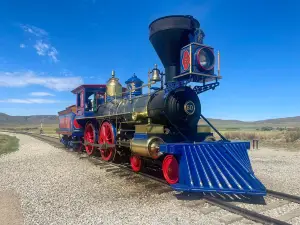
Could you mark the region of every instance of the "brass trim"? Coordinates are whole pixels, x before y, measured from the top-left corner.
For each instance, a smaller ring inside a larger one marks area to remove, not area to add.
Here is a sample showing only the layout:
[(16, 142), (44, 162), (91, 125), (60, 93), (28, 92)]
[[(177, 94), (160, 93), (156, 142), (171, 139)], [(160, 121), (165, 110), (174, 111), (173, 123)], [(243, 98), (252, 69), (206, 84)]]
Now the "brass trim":
[[(189, 115), (190, 115), (194, 114), (195, 110), (195, 104), (191, 101), (187, 101), (184, 105), (184, 111)], [(191, 110), (193, 111), (190, 111)]]
[(111, 78), (107, 81), (106, 88), (106, 92), (107, 96), (116, 98), (118, 97), (122, 97), (122, 86), (119, 81), (119, 79), (115, 77), (115, 73), (113, 70), (112, 73)]
[(101, 116), (89, 117), (76, 118), (76, 120), (90, 119), (97, 118), (106, 118), (115, 116), (130, 115), (131, 113), (132, 112), (127, 112), (125, 113), (113, 114)]
[(130, 148), (133, 154), (139, 155), (150, 158), (156, 159), (163, 154), (160, 152), (159, 151), (159, 145), (165, 142), (159, 137), (153, 136), (147, 139), (140, 139), (134, 140), (136, 139), (131, 139), (130, 144)]
[(137, 133), (154, 134), (164, 134), (164, 127), (163, 125), (155, 124), (144, 124), (142, 125), (135, 125), (135, 132)]
[(142, 112), (133, 112), (132, 114), (132, 118), (135, 122), (137, 120), (146, 119), (148, 116), (148, 112), (146, 111)]

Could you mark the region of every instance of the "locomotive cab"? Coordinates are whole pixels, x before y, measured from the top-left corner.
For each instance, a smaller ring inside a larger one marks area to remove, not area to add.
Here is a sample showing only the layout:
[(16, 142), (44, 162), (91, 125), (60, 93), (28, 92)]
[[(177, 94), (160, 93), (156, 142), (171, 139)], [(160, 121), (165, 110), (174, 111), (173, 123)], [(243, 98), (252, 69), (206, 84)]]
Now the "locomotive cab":
[(97, 105), (104, 103), (103, 102), (100, 96), (104, 96), (104, 95), (106, 91), (106, 85), (81, 85), (72, 91), (72, 93), (76, 95), (77, 100), (76, 105), (77, 108), (76, 113), (77, 116), (83, 116), (81, 117), (90, 116), (94, 116), (94, 112), (97, 107)]

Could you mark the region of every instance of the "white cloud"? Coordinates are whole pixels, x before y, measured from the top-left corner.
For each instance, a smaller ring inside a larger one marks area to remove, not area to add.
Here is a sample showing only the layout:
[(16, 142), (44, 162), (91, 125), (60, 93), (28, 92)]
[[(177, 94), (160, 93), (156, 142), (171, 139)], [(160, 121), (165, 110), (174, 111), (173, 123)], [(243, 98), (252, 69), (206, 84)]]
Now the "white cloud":
[(27, 24), (23, 25), (25, 24), (21, 24), (20, 26), (24, 31), (29, 33), (37, 37), (43, 37), (48, 36), (48, 33), (44, 30), (40, 28), (30, 25)]
[[(33, 46), (34, 49), (36, 49), (36, 53), (41, 56), (48, 56), (52, 61), (56, 63), (59, 61), (57, 55), (58, 57), (59, 52), (58, 51), (50, 42), (48, 38), (49, 34), (44, 30), (40, 28), (30, 25), (22, 25), (21, 23), (20, 27), (27, 33), (34, 37), (35, 43)], [(22, 48), (24, 48), (20, 46), (22, 45), (19, 46)]]
[(26, 46), (26, 45), (21, 43), (20, 46), (20, 48), (25, 48)]
[(45, 96), (54, 96), (56, 95), (46, 92), (31, 92), (30, 95), (33, 96), (42, 96), (40, 97)]
[(3, 99), (5, 100), (0, 100), (0, 102), (5, 103), (13, 103), (30, 104), (48, 104), (57, 103), (61, 102), (56, 100), (42, 99)]
[(57, 48), (51, 47), (49, 51), (48, 50), (48, 55), (54, 62), (58, 62), (60, 60), (57, 59), (58, 51), (55, 49)]
[(37, 50), (37, 54), (42, 56), (46, 55), (47, 50), (48, 52), (49, 46), (50, 45), (43, 43), (43, 41), (42, 40), (38, 40), (34, 46), (34, 48)]
[(48, 43), (48, 44), (44, 42), (41, 40), (37, 40), (35, 45), (34, 46), (35, 50), (36, 49), (38, 55), (43, 56), (48, 55), (53, 62), (58, 62), (57, 55), (58, 55), (58, 51), (52, 46)]
[(24, 72), (0, 72), (0, 88), (1, 86), (10, 87), (22, 87), (30, 85), (38, 85), (46, 87), (53, 90), (60, 91), (68, 91), (73, 89), (77, 87), (82, 84), (83, 84), (83, 81), (81, 77), (61, 77), (45, 76), (41, 76), (32, 71), (28, 71)]

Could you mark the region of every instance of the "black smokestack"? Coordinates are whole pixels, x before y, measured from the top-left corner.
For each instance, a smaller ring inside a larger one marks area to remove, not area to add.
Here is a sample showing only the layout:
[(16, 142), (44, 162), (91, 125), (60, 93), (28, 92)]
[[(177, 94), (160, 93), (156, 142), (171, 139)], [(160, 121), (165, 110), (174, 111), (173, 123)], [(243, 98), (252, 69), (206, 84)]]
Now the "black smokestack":
[(173, 81), (173, 77), (179, 74), (180, 70), (180, 51), (182, 47), (190, 43), (189, 34), (193, 34), (196, 28), (199, 28), (200, 25), (198, 21), (191, 16), (186, 16), (174, 15), (160, 18), (152, 22), (149, 26), (150, 33), (149, 38), (154, 48), (165, 68), (166, 78), (166, 82)]

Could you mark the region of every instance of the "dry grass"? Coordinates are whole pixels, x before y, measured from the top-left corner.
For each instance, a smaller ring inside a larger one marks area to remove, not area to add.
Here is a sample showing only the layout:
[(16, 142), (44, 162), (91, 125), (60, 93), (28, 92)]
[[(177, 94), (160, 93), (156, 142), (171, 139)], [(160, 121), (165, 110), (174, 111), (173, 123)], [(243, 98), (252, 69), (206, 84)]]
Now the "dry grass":
[(299, 130), (293, 131), (246, 131), (242, 131), (224, 132), (223, 134), (226, 138), (234, 140), (254, 140), (252, 139), (265, 140), (283, 140), (286, 142), (295, 142), (300, 141), (300, 128)]
[(300, 142), (300, 129), (293, 131), (287, 131), (285, 135), (285, 138), (286, 142)]
[(272, 147), (290, 149), (295, 149), (299, 150), (300, 148), (300, 129), (292, 131), (236, 131), (230, 131), (222, 132), (223, 135), (230, 140), (241, 140), (250, 141), (254, 139), (260, 140), (259, 141), (260, 145), (268, 147)]
[[(7, 127), (9, 126), (4, 127), (0, 127), (1, 129), (6, 130), (18, 131), (29, 132), (35, 133), (39, 134), (40, 132), (40, 126), (34, 125), (23, 125), (21, 126), (13, 126)], [(43, 129), (43, 133), (50, 136), (54, 136), (57, 137), (58, 135), (56, 132), (57, 127), (58, 129), (58, 124), (44, 124)]]
[(232, 131), (230, 132), (224, 132), (223, 135), (227, 138), (231, 140), (251, 140), (255, 139), (262, 140), (272, 140), (281, 139), (285, 136), (284, 132), (280, 131)]

